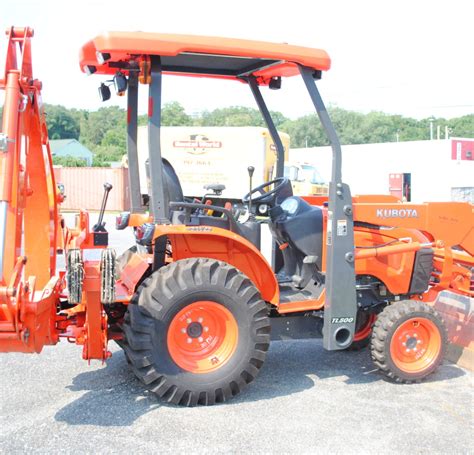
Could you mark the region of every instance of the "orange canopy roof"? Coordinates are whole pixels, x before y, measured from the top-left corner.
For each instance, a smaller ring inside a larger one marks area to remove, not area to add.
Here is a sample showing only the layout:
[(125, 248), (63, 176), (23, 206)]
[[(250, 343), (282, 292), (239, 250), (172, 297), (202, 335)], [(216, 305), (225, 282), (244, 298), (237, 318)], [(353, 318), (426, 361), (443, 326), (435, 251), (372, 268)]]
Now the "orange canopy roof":
[[(330, 59), (327, 53), (323, 50), (291, 45), (283, 43), (271, 43), (239, 39), (186, 35), (163, 34), (139, 32), (109, 32), (98, 36), (85, 44), (80, 51), (80, 64), (82, 71), (87, 66), (93, 66), (97, 74), (114, 74), (122, 65), (126, 70), (126, 64), (132, 60), (138, 61), (145, 56), (154, 55), (161, 56), (163, 72), (170, 74), (183, 74), (195, 76), (236, 78), (252, 75), (256, 76), (260, 84), (267, 84), (272, 77), (298, 75), (298, 64), (322, 71), (330, 69)], [(105, 63), (100, 64), (97, 59), (97, 52), (111, 55)]]

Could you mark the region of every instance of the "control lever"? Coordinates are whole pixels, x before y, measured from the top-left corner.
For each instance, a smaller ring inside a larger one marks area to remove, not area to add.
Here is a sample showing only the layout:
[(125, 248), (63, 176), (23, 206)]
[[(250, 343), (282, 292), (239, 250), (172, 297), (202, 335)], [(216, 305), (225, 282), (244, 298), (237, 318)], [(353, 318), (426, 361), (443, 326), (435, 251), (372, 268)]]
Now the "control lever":
[(111, 184), (106, 182), (105, 184), (104, 182), (104, 193), (100, 210), (99, 214), (99, 218), (96, 224), (93, 226), (92, 231), (95, 232), (107, 232), (105, 228), (105, 222), (103, 222), (103, 219), (106, 206), (109, 193), (113, 187), (112, 186)]
[(252, 179), (254, 172), (255, 168), (253, 166), (249, 166), (247, 169), (249, 177), (249, 197), (248, 206), (249, 216), (249, 220), (253, 220), (254, 216), (252, 212)]

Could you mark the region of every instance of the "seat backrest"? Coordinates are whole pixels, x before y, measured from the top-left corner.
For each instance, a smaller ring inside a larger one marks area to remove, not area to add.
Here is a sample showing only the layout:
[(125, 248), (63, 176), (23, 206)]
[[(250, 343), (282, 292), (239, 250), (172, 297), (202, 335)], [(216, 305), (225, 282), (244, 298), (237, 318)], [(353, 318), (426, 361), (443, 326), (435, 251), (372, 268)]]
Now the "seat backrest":
[[(169, 202), (184, 202), (184, 197), (180, 181), (173, 167), (170, 162), (166, 159), (162, 157), (163, 183), (164, 191), (167, 198)], [(147, 181), (149, 182), (150, 178), (150, 173), (149, 160), (147, 159), (145, 163)]]
[(170, 162), (166, 158), (162, 158), (163, 167), (164, 189), (165, 192), (168, 197), (168, 202), (184, 202), (184, 197), (181, 185), (178, 177), (173, 167)]

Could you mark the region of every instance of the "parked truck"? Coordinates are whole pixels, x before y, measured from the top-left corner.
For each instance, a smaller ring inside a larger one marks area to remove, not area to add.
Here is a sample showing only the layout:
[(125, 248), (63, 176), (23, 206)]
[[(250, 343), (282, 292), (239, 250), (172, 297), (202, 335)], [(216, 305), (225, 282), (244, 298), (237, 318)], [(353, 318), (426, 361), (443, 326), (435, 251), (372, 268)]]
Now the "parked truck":
[[(226, 185), (222, 196), (227, 200), (240, 200), (248, 190), (248, 181), (241, 176), (246, 175), (248, 166), (253, 166), (255, 170), (253, 180), (256, 185), (273, 179), (276, 175), (275, 169), (276, 161), (276, 148), (268, 130), (261, 127), (162, 127), (161, 132), (162, 156), (170, 162), (180, 177), (185, 195), (198, 197), (203, 195), (205, 185), (214, 184)], [(313, 177), (319, 174), (314, 166), (307, 164), (293, 163), (289, 162), (289, 152), (290, 138), (288, 134), (279, 132), (285, 153), (285, 168), (284, 173), (292, 182), (294, 194), (315, 195), (327, 195), (327, 184)], [(148, 185), (146, 178), (146, 162), (148, 155), (148, 135), (147, 126), (138, 127), (138, 149), (141, 181), (140, 185), (142, 194), (148, 194)]]
[(293, 193), (297, 195), (327, 196), (328, 192), (328, 185), (325, 181), (316, 167), (310, 163), (290, 161), (291, 162), (285, 162), (284, 169), (284, 177), (289, 178), (292, 184)]

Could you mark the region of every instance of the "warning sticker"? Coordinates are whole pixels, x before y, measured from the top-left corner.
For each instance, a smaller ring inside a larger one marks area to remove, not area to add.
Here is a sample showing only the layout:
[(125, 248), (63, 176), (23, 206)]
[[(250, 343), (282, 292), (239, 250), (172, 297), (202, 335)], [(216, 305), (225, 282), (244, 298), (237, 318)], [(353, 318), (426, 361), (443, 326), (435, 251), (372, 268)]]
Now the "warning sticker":
[(328, 211), (327, 230), (327, 240), (326, 238), (327, 245), (332, 245), (332, 212), (330, 211)]
[(347, 236), (347, 220), (343, 220), (337, 220), (337, 236)]

